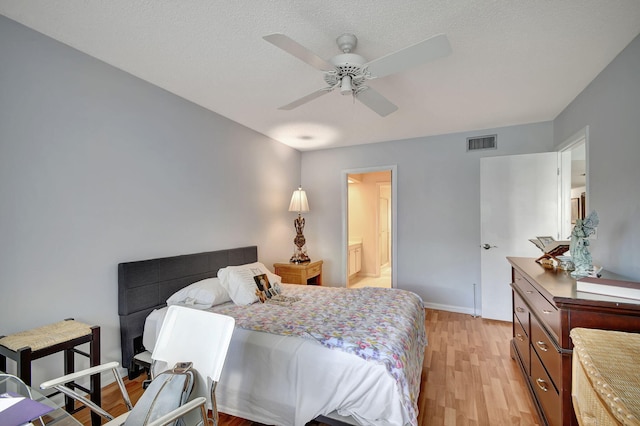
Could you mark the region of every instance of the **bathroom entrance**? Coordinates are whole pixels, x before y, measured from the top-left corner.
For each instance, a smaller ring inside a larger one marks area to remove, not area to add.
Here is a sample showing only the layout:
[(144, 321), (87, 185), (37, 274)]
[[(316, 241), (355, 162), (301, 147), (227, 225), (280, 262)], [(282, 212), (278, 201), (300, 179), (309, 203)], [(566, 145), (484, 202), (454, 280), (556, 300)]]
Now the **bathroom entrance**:
[(351, 288), (366, 287), (382, 287), (389, 288), (393, 287), (393, 222), (394, 218), (393, 185), (393, 170), (388, 168), (374, 170), (360, 171), (351, 171), (346, 174), (347, 197), (346, 220), (347, 230), (346, 247), (346, 259), (347, 287)]

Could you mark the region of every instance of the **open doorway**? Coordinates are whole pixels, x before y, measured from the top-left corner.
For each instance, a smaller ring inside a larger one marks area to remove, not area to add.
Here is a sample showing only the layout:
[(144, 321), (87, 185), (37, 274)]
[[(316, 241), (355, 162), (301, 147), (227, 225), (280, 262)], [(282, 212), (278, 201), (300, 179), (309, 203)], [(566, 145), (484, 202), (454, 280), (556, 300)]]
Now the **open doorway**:
[(380, 169), (382, 170), (350, 172), (346, 174), (347, 198), (346, 218), (347, 230), (346, 247), (346, 265), (347, 287), (351, 288), (368, 287), (375, 287), (392, 288), (393, 284), (393, 206), (392, 169)]
[(559, 226), (560, 232), (560, 239), (569, 239), (576, 219), (584, 219), (588, 212), (588, 163), (587, 159), (588, 145), (588, 127), (585, 127), (564, 142), (559, 150), (560, 154), (560, 172), (561, 176), (560, 183), (560, 210), (559, 214), (560, 220)]

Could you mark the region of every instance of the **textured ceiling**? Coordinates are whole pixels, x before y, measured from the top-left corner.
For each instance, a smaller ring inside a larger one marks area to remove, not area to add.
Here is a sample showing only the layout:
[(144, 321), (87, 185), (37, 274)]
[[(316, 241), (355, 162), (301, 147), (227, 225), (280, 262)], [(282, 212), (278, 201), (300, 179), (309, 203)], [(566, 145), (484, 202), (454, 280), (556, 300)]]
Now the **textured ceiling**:
[[(640, 31), (640, 0), (416, 0), (412, 1), (258, 0), (0, 0), (0, 13), (27, 26), (197, 104), (302, 151), (528, 123), (553, 120)], [(347, 31), (359, 37), (356, 52), (369, 61), (440, 33), (447, 34), (454, 53), (449, 56), (394, 75), (370, 81), (370, 85), (400, 108), (384, 119), (337, 90), (289, 112), (277, 108), (325, 86), (321, 72), (261, 39), (263, 35), (282, 32), (327, 60), (339, 52), (334, 39)]]

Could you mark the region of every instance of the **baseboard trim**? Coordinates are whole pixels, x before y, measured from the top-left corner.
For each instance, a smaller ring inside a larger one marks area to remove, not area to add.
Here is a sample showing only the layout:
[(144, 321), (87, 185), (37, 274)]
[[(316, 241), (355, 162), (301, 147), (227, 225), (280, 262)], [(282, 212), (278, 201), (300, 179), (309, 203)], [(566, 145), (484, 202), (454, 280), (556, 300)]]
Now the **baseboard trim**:
[[(465, 314), (474, 315), (474, 312), (472, 308), (461, 307), (459, 306), (448, 305), (433, 303), (423, 302), (423, 306), (428, 309), (440, 310), (452, 312)], [(480, 316), (480, 312), (476, 312), (475, 315)]]

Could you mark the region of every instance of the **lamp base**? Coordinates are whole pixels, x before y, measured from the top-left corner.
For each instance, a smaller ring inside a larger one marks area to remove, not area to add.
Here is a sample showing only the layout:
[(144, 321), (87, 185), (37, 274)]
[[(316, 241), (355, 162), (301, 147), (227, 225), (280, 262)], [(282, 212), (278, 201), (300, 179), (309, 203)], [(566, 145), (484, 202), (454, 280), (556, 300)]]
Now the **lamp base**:
[(290, 260), (290, 263), (305, 263), (310, 262), (310, 259), (306, 253), (297, 247), (293, 255)]
[(307, 254), (306, 245), (306, 240), (303, 234), (304, 224), (305, 226), (305, 221), (299, 213), (298, 218), (294, 220), (294, 224), (296, 229), (296, 236), (294, 239), (294, 243), (295, 247), (293, 256), (290, 260), (290, 263), (303, 263), (310, 262), (310, 259)]

